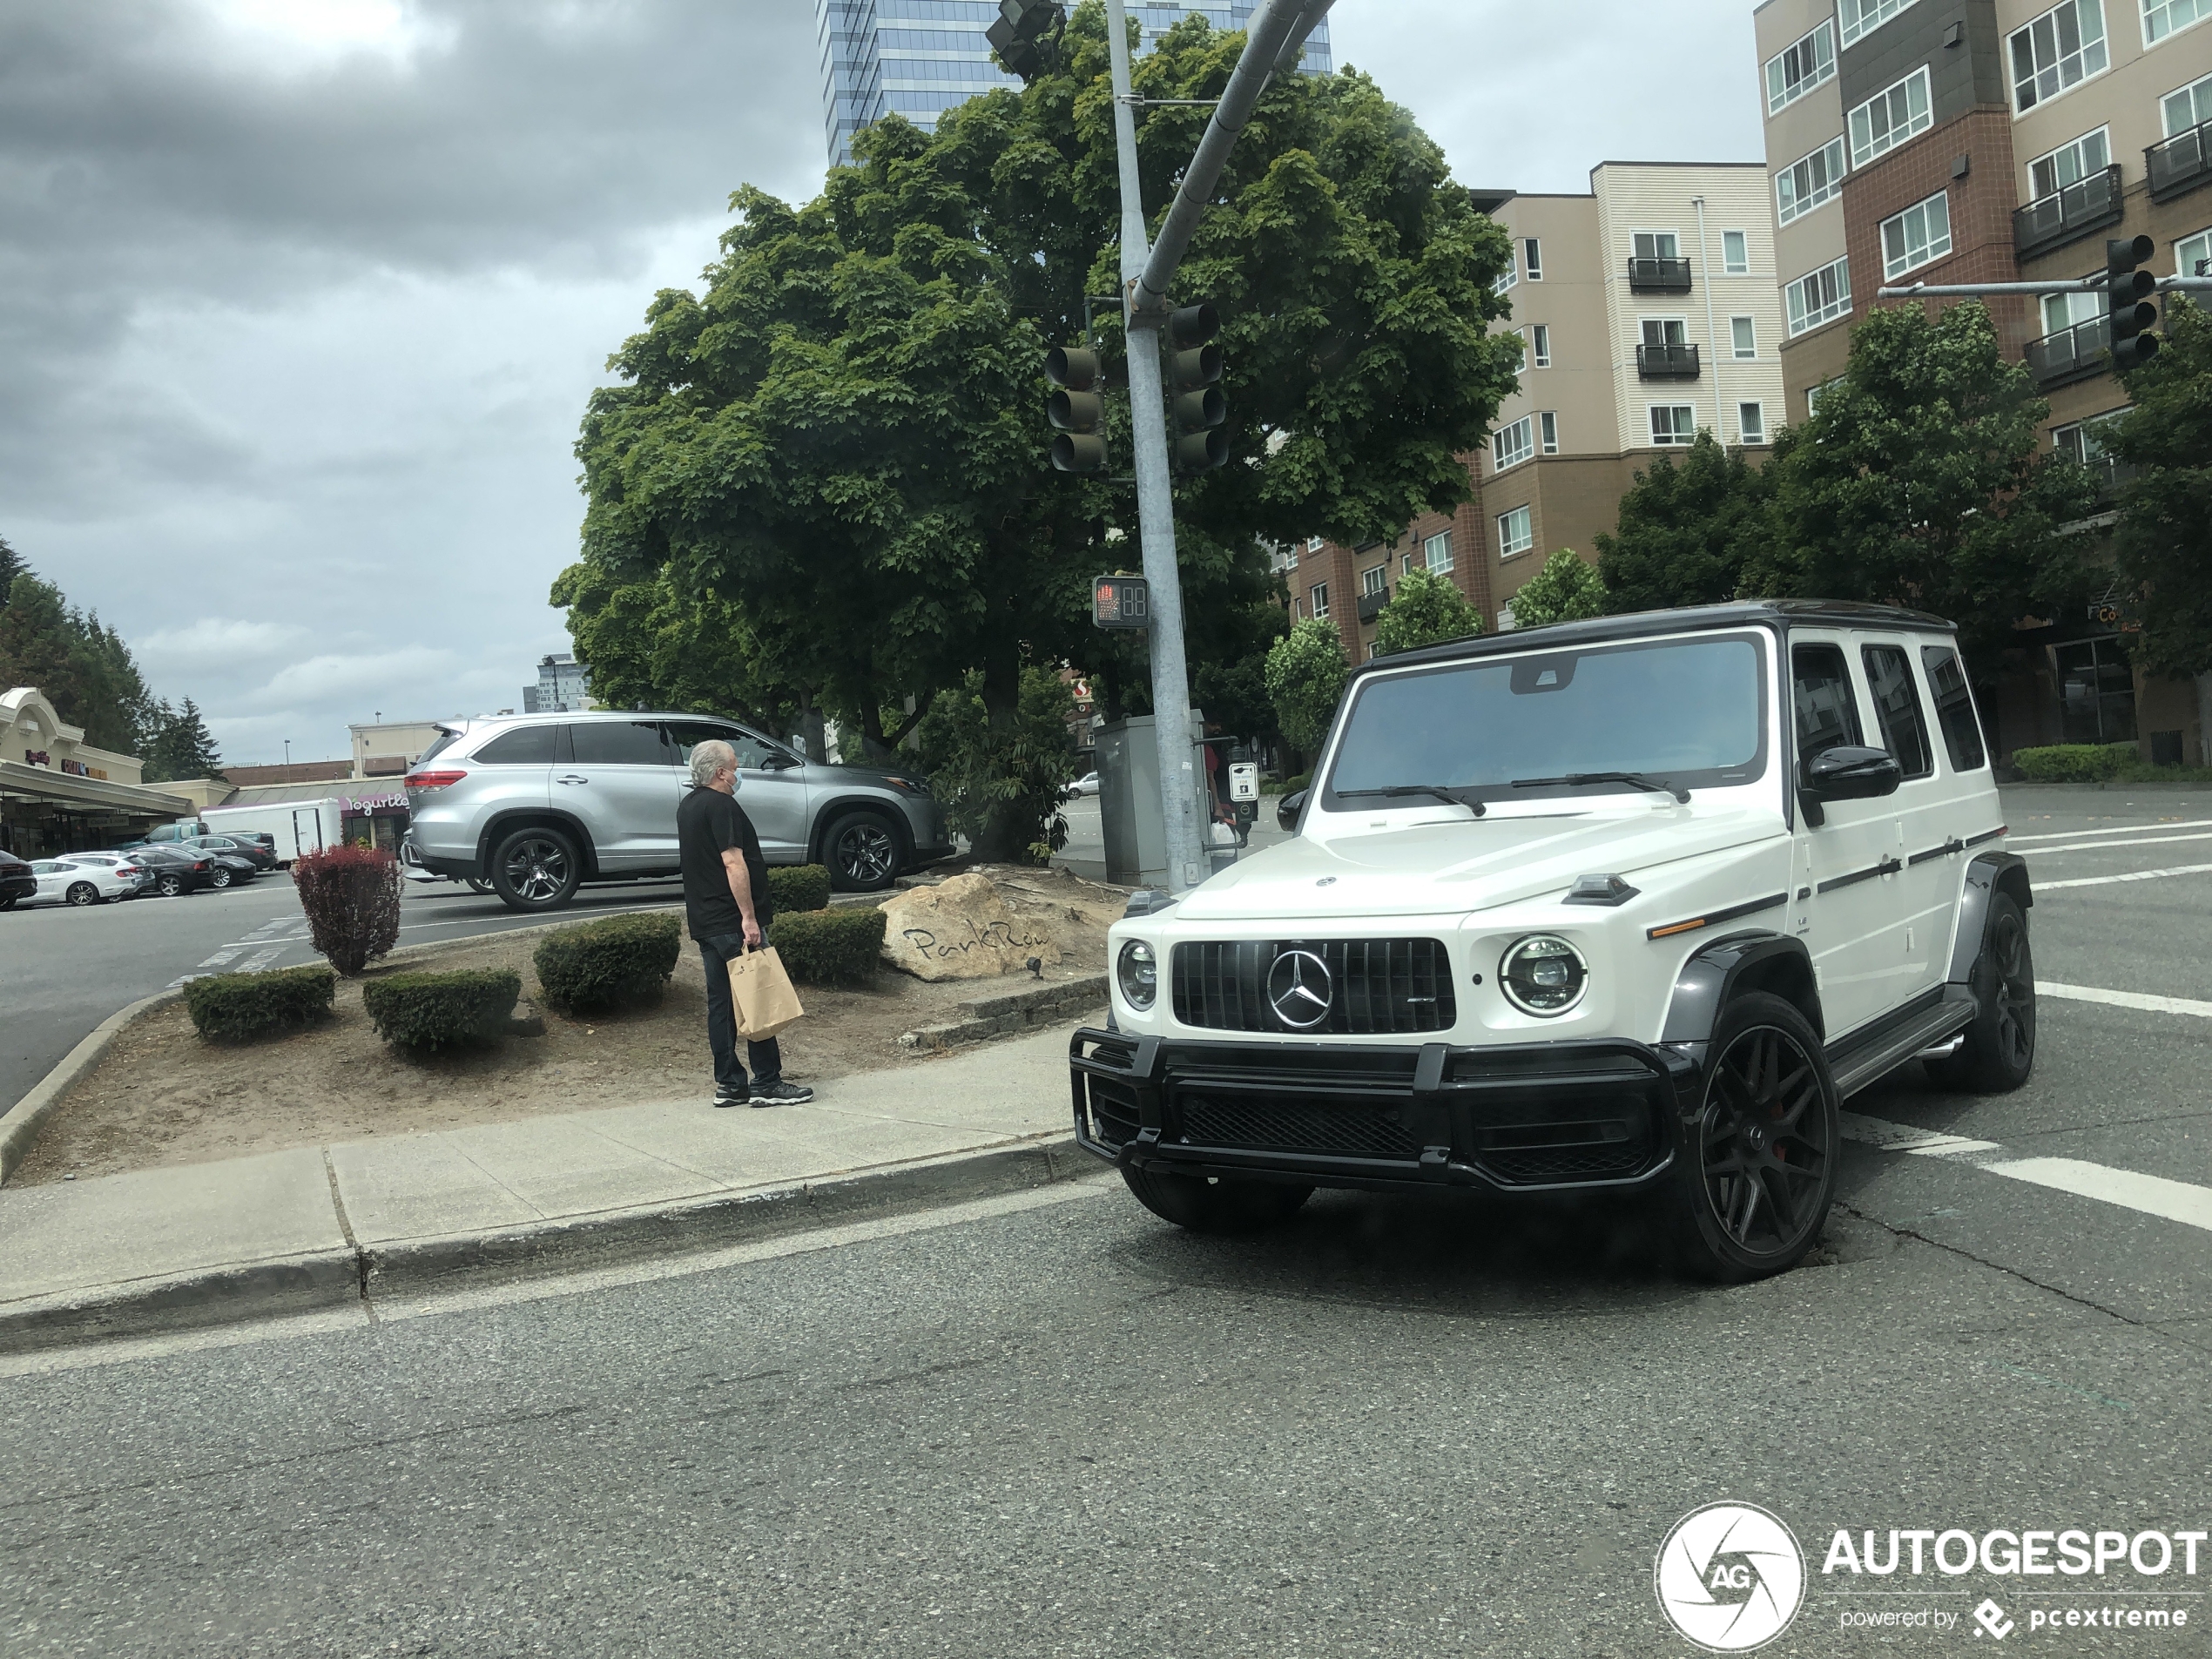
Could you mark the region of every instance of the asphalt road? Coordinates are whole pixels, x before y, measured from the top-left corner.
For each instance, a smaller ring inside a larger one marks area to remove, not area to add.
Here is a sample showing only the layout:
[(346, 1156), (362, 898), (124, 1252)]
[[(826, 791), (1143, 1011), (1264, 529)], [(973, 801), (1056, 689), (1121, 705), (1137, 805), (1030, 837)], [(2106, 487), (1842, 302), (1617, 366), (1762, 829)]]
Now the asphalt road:
[[(0, 1112), (13, 1105), (80, 1041), (111, 1014), (194, 973), (293, 966), (317, 959), (289, 875), (273, 872), (224, 892), (204, 892), (168, 899), (149, 897), (79, 909), (48, 905), (0, 915)], [(402, 899), (402, 945), (502, 931), (544, 921), (510, 914), (496, 897), (477, 895), (458, 883), (409, 881)], [(678, 899), (681, 889), (672, 881), (586, 887), (567, 915), (577, 918)]]
[[(1654, 1599), (1654, 1554), (1679, 1517), (1722, 1499), (1763, 1505), (1789, 1523), (1808, 1555), (1804, 1607), (1768, 1654), (2015, 1648), (2046, 1653), (2204, 1653), (2212, 1548), (2159, 1576), (1823, 1573), (1835, 1530), (2204, 1532), (2212, 1516), (2212, 1133), (2208, 1133), (2212, 873), (2108, 880), (2202, 861), (2212, 799), (2014, 792), (2006, 809), (2044, 891), (2033, 914), (2040, 978), (2145, 1004), (2045, 995), (2037, 1074), (2016, 1095), (1979, 1100), (1936, 1091), (1915, 1068), (1851, 1103), (1865, 1116), (1989, 1141), (2058, 1167), (2167, 1177), (2200, 1196), (2191, 1221), (2004, 1174), (2006, 1165), (1847, 1145), (1841, 1202), (1814, 1264), (1750, 1288), (1696, 1288), (1655, 1270), (1648, 1238), (1614, 1211), (1323, 1194), (1285, 1230), (1254, 1240), (1198, 1240), (1154, 1222), (1108, 1177), (1084, 1185), (570, 1281), (472, 1291), (306, 1324), (0, 1364), (0, 1652), (18, 1653), (1028, 1655), (1688, 1655)], [(2031, 1617), (2150, 1610), (2189, 1627), (2034, 1629)], [(1894, 1613), (1932, 1628), (1848, 1626)]]

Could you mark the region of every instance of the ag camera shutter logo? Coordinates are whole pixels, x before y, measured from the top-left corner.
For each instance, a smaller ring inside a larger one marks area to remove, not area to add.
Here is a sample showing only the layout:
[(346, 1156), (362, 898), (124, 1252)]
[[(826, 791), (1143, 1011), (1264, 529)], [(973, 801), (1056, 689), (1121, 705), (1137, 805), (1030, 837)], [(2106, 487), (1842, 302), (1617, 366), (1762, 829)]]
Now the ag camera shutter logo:
[(1804, 1600), (1805, 1570), (1803, 1553), (1789, 1527), (1778, 1517), (1757, 1506), (1720, 1501), (1694, 1511), (1677, 1522), (1661, 1546), (1654, 1571), (1657, 1599), (1665, 1615), (1681, 1635), (1710, 1652), (1745, 1653), (1776, 1639), (1790, 1626)]

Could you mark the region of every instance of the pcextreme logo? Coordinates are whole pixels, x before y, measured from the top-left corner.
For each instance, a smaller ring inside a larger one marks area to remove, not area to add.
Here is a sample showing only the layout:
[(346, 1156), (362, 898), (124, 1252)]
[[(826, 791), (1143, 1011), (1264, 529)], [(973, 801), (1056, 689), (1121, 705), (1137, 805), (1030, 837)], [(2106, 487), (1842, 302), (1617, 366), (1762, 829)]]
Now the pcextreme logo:
[(1694, 1511), (1675, 1524), (1659, 1550), (1655, 1570), (1656, 1596), (1666, 1617), (1686, 1639), (1712, 1652), (1744, 1653), (1763, 1646), (1786, 1631), (1803, 1602), (1805, 1583), (1805, 1560), (1794, 1535), (1780, 1518), (1757, 1506), (1718, 1501)]

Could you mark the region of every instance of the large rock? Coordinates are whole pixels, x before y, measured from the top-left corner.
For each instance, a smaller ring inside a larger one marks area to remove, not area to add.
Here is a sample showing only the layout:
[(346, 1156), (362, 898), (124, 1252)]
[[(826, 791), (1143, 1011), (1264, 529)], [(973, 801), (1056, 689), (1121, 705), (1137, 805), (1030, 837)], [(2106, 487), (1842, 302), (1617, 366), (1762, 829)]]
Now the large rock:
[(954, 876), (934, 887), (915, 888), (887, 901), (881, 907), (887, 919), (881, 956), (891, 965), (925, 981), (985, 979), (1025, 971), (1028, 958), (1047, 965), (1061, 961), (1062, 949), (1044, 929), (1015, 915), (1001, 898), (988, 878), (974, 873)]

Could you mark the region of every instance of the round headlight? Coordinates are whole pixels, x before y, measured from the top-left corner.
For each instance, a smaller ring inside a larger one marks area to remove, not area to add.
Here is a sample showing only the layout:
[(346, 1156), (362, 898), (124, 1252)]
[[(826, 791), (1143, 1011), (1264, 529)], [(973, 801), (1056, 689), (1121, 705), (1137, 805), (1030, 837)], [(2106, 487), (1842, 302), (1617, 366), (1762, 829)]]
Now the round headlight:
[(1150, 1008), (1156, 1000), (1157, 989), (1157, 966), (1153, 947), (1141, 941), (1131, 941), (1123, 945), (1118, 957), (1117, 977), (1123, 996), (1132, 1008), (1140, 1011)]
[(1588, 974), (1587, 961), (1570, 942), (1555, 935), (1534, 935), (1516, 942), (1505, 954), (1500, 968), (1500, 981), (1508, 1001), (1523, 1012), (1541, 1017), (1554, 1017), (1568, 1012), (1579, 1003), (1588, 988)]

